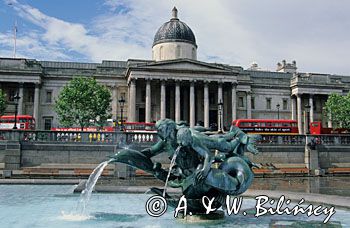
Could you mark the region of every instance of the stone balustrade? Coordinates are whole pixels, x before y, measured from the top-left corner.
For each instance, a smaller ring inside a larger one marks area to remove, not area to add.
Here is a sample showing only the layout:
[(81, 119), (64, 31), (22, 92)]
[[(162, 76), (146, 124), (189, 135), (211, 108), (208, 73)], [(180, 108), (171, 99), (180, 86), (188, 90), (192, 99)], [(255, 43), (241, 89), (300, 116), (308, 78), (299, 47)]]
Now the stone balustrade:
[(4, 130), (0, 130), (0, 140), (12, 141), (33, 142), (44, 142), (67, 143), (81, 143), (104, 144), (115, 144), (124, 141), (128, 143), (151, 143), (156, 142), (158, 138), (156, 133), (152, 132), (148, 133), (144, 132), (140, 133), (130, 132), (124, 132), (120, 131), (116, 132), (83, 132), (51, 131), (24, 131)]

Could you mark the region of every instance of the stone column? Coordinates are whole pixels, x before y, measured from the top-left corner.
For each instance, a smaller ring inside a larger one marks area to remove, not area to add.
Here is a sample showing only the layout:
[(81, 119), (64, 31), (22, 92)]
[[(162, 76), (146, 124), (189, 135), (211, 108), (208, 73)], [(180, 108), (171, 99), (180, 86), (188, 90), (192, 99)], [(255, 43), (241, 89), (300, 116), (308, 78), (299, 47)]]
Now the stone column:
[(302, 107), (301, 94), (297, 94), (296, 97), (297, 95), (297, 116), (298, 126), (299, 134), (303, 134), (302, 119)]
[[(218, 129), (223, 129), (223, 105), (222, 106), (222, 110), (220, 111), (218, 110), (218, 117), (217, 119)], [(218, 85), (218, 104), (221, 103), (223, 104), (223, 88), (223, 84), (219, 82)], [(221, 120), (220, 118), (220, 114), (219, 112), (221, 112)]]
[(310, 94), (309, 100), (310, 112), (310, 123), (314, 121), (314, 109), (313, 98), (313, 94)]
[(204, 127), (209, 127), (209, 92), (208, 83), (205, 83), (204, 86)]
[(146, 80), (146, 91), (145, 108), (145, 121), (146, 123), (150, 123), (151, 121), (151, 86), (150, 82), (151, 82), (150, 80)]
[(117, 98), (117, 88), (115, 85), (111, 87), (112, 91), (112, 118), (116, 120), (117, 121), (118, 121), (117, 106), (118, 101)]
[(24, 101), (23, 93), (24, 95), (23, 90), (23, 85), (24, 87), (23, 83), (19, 83), (19, 92), (18, 94), (20, 98), (18, 101), (18, 113), (16, 114), (21, 115), (23, 115), (23, 99)]
[(180, 97), (180, 86), (179, 81), (177, 81), (175, 87), (175, 122), (179, 122), (181, 119), (181, 114)]
[(161, 81), (161, 101), (160, 99), (161, 104), (160, 105), (161, 119), (165, 119), (166, 117), (166, 92), (165, 81)]
[(297, 109), (296, 111), (297, 107), (296, 100), (294, 96), (292, 96), (291, 99), (291, 106), (292, 116), (292, 120), (296, 120), (297, 118)]
[(191, 82), (190, 87), (190, 127), (194, 127), (195, 125), (195, 97), (194, 82)]
[(181, 92), (183, 95), (183, 104), (182, 102), (183, 115), (182, 120), (184, 120), (189, 123), (189, 91), (187, 87), (183, 87), (182, 92)]
[(129, 89), (129, 107), (128, 118), (128, 122), (136, 122), (136, 114), (135, 116), (136, 110), (136, 81), (134, 80), (130, 80)]
[(35, 84), (34, 99), (34, 105), (33, 116), (35, 119), (36, 127), (35, 125), (36, 129), (38, 129), (40, 125), (39, 122), (40, 122), (39, 117), (39, 110), (40, 94), (40, 86), (39, 84)]
[(246, 101), (247, 105), (247, 118), (250, 119), (252, 118), (251, 109), (251, 93), (249, 90), (246, 94), (247, 102)]
[(237, 119), (237, 106), (236, 102), (237, 100), (236, 96), (237, 92), (236, 89), (237, 91), (237, 83), (235, 82), (233, 83), (232, 84), (231, 100), (232, 110), (232, 121)]

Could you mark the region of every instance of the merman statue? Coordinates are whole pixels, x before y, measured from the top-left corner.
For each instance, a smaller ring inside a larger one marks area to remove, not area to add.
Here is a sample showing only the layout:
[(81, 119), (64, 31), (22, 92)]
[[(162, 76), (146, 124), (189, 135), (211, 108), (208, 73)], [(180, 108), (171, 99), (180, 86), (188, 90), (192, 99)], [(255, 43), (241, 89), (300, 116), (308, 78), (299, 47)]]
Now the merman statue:
[[(190, 128), (183, 122), (177, 124), (172, 120), (168, 119), (158, 120), (155, 126), (159, 137), (159, 141), (155, 145), (140, 152), (135, 150), (127, 149), (123, 149), (119, 151), (113, 156), (114, 162), (121, 162), (145, 171), (153, 175), (157, 178), (165, 182), (168, 176), (169, 170), (163, 169), (161, 163), (153, 163), (151, 158), (161, 153), (167, 153), (170, 160), (176, 155), (175, 163), (169, 175), (168, 186), (175, 188), (181, 188), (183, 193), (188, 201), (188, 209), (193, 213), (203, 213), (205, 209), (200, 202), (203, 196), (212, 197), (216, 199), (214, 203), (216, 207), (220, 207), (224, 202), (225, 195), (238, 195), (246, 191), (251, 184), (254, 176), (251, 168), (255, 165), (244, 154), (246, 151), (254, 154), (258, 153), (256, 146), (256, 142), (260, 137), (256, 135), (248, 135), (243, 132), (237, 127), (232, 127), (228, 133), (221, 135), (215, 135), (209, 136), (195, 128)], [(178, 199), (167, 194), (165, 195), (169, 205), (176, 206)], [(164, 190), (157, 188), (150, 189), (157, 194), (163, 195)], [(212, 165), (218, 162), (217, 169)]]

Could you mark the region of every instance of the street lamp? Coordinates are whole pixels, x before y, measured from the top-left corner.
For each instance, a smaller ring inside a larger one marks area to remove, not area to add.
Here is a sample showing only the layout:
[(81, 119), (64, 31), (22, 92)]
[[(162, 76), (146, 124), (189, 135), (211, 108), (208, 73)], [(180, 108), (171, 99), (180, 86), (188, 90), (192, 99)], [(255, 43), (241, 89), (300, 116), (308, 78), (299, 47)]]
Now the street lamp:
[(276, 105), (277, 111), (278, 119), (280, 119), (279, 111), (280, 107), (280, 104), (278, 104)]
[(21, 97), (18, 95), (18, 92), (13, 98), (15, 102), (15, 115), (14, 122), (15, 120), (14, 124), (13, 129), (17, 129), (17, 118), (18, 106), (18, 102)]
[(122, 131), (123, 129), (123, 110), (125, 102), (125, 100), (123, 96), (118, 100), (118, 101), (120, 105), (121, 113), (121, 127), (120, 125)]
[(308, 127), (309, 123), (308, 123), (309, 121), (308, 116), (309, 116), (308, 114), (310, 111), (311, 106), (307, 104), (306, 104), (304, 108), (305, 111), (304, 116), (304, 130), (305, 134), (309, 134), (309, 125)]
[(222, 121), (222, 117), (223, 105), (222, 101), (220, 100), (218, 104), (218, 112), (219, 120), (218, 129), (218, 133), (223, 133)]

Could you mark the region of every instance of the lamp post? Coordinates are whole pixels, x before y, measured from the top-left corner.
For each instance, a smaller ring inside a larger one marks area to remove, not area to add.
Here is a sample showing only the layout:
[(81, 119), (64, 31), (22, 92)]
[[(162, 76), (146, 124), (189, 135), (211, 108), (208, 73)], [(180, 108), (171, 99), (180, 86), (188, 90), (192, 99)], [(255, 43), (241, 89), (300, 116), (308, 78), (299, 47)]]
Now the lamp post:
[(276, 106), (277, 110), (277, 114), (279, 120), (280, 118), (279, 110), (280, 108), (280, 104), (277, 104)]
[(121, 126), (120, 127), (122, 131), (123, 129), (123, 110), (125, 102), (125, 101), (124, 97), (121, 97), (118, 101), (120, 105), (121, 113)]
[(307, 104), (306, 104), (304, 108), (305, 108), (304, 115), (304, 132), (305, 134), (309, 134), (309, 125), (308, 127), (309, 123), (308, 123), (309, 121), (308, 116), (309, 116), (308, 114), (310, 110), (311, 106)]
[(222, 101), (220, 100), (218, 104), (218, 112), (219, 120), (218, 129), (218, 133), (223, 133), (222, 121), (222, 117), (223, 105)]
[(17, 129), (17, 118), (18, 106), (18, 102), (21, 97), (18, 95), (18, 93), (12, 98), (14, 98), (15, 104), (15, 115), (14, 122), (15, 120), (14, 124), (13, 129)]

